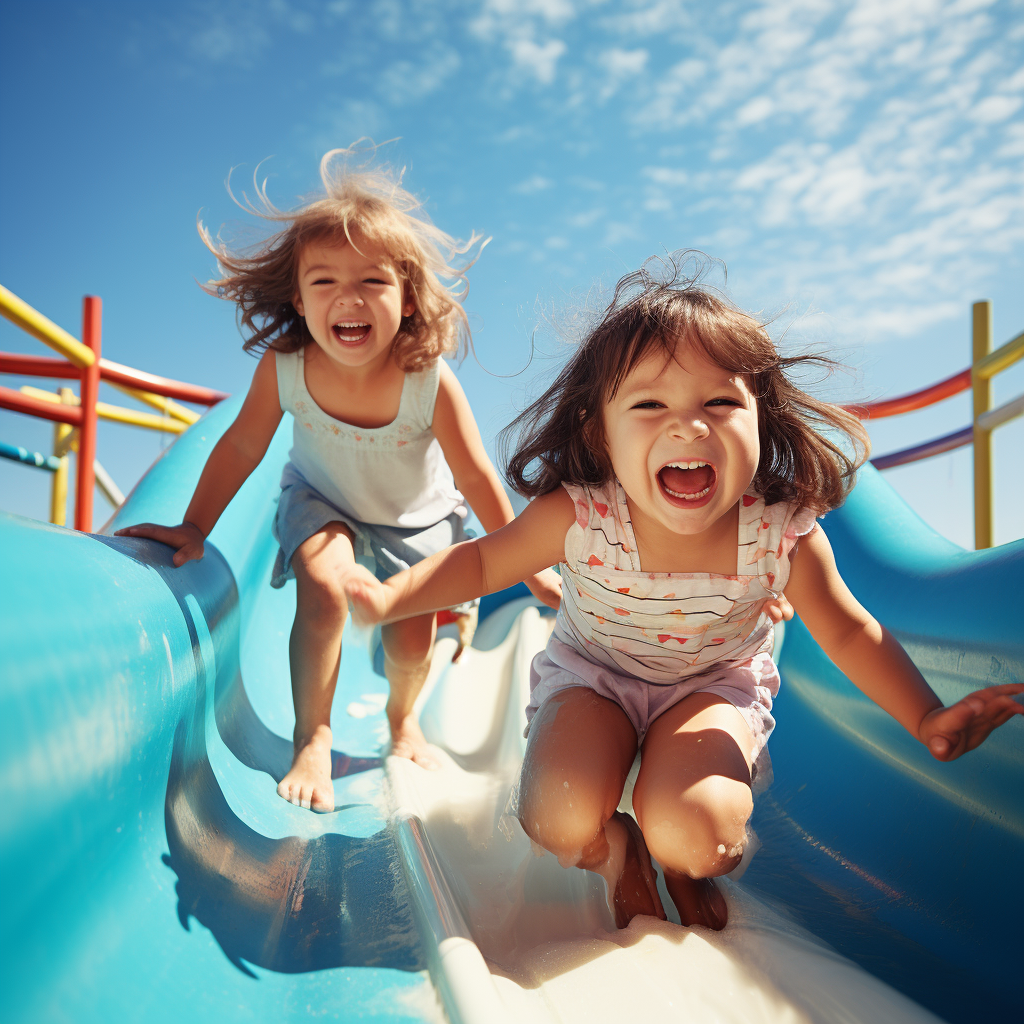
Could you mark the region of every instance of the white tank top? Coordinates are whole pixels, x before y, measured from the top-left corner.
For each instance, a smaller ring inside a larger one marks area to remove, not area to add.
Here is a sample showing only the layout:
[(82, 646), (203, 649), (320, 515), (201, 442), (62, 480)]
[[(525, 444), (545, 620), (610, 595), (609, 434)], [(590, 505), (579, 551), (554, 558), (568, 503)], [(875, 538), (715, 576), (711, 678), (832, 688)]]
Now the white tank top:
[(767, 599), (781, 592), (789, 579), (790, 558), (799, 538), (815, 527), (814, 512), (785, 501), (767, 506), (759, 494), (743, 494), (739, 509), (736, 574), (646, 572), (641, 566), (624, 491), (616, 479), (599, 486), (562, 485), (575, 503), (576, 520), (566, 535), (562, 601), (555, 623), (555, 635), (591, 660), (654, 684), (673, 684), (687, 677), (705, 672), (713, 665), (737, 664), (773, 649), (773, 624), (762, 608)]
[(421, 371), (405, 375), (398, 414), (392, 422), (377, 428), (360, 428), (336, 419), (322, 410), (307, 391), (304, 376), (304, 349), (293, 353), (275, 353), (280, 407), (294, 416), (293, 445), (281, 479), (281, 487), (305, 481), (347, 515), (363, 523), (416, 529), (433, 525), (455, 512), (466, 515), (465, 505), (431, 427), (441, 369), (439, 359)]

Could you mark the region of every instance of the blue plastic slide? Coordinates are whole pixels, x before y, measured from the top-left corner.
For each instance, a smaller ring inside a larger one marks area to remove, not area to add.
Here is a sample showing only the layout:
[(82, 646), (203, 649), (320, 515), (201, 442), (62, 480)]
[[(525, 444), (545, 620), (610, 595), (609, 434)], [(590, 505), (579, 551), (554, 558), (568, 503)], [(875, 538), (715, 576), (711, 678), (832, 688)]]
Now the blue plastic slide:
[[(510, 972), (489, 953), (496, 933), (481, 934), (445, 837), (466, 846), (473, 831), (455, 812), (442, 820), (396, 815), (381, 756), (385, 681), (373, 665), (365, 637), (347, 639), (334, 715), (336, 812), (318, 816), (277, 799), (274, 788), (290, 762), (291, 712), (287, 650), (295, 592), (266, 585), (276, 549), (269, 527), (288, 441), (283, 433), (218, 524), (203, 560), (175, 570), (164, 546), (110, 536), (120, 524), (179, 521), (211, 446), (238, 410), (234, 400), (215, 409), (164, 454), (101, 534), (90, 536), (0, 514), (0, 881), (3, 885), (0, 1014), (9, 1022), (436, 1021), (471, 1017), (457, 990), (460, 960), (438, 969), (447, 939), (438, 936), (462, 910), (489, 968), (503, 984)], [(1021, 896), (1012, 867), (1024, 861), (1024, 721), (1011, 721), (978, 751), (950, 765), (939, 764), (844, 680), (797, 622), (787, 630), (772, 752), (776, 780), (754, 810), (761, 848), (735, 891), (813, 936), (947, 1022), (1021, 1018), (1024, 1008), (1019, 987)], [(874, 471), (866, 468), (851, 499), (825, 523), (845, 576), (859, 598), (896, 633), (946, 702), (982, 685), (1024, 679), (1023, 541), (977, 554), (943, 541), (908, 510)], [(493, 652), (472, 652), (482, 688), (501, 673), (501, 640), (513, 627), (500, 607), (479, 632)], [(443, 676), (424, 721), (441, 716), (445, 683), (472, 688), (471, 668)], [(782, 1009), (772, 1019), (847, 1019), (840, 1007), (822, 1008)], [(549, 883), (508, 876), (502, 891), (534, 893)], [(548, 959), (546, 1006), (557, 1007), (558, 966)], [(661, 938), (689, 957), (682, 930), (668, 923)], [(472, 772), (474, 753), (451, 750), (453, 760)], [(434, 898), (442, 889), (455, 902), (447, 918)], [(548, 856), (515, 876), (551, 871)]]

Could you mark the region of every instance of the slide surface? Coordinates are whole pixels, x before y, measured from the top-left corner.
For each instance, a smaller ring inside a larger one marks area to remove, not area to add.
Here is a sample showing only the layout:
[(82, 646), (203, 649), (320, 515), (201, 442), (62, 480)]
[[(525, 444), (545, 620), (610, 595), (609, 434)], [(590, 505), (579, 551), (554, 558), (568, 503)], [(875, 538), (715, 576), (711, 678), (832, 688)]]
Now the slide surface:
[[(702, 1019), (712, 1006), (722, 1019), (855, 1020), (885, 1019), (966, 1021), (1020, 1015), (1018, 922), (1023, 900), (1005, 868), (1024, 855), (1024, 725), (1014, 720), (969, 758), (941, 766), (849, 685), (796, 623), (787, 631), (772, 753), (776, 782), (759, 800), (753, 821), (762, 845), (741, 881), (729, 885), (734, 925), (720, 936), (642, 920), (615, 935), (594, 877), (535, 856), (504, 810), (521, 748), (522, 689), (529, 656), (544, 640), (547, 623), (534, 609), (488, 601), (477, 645), (457, 668), (445, 668), (453, 643), (441, 641), (422, 720), (447, 755), (444, 771), (433, 776), (405, 763), (382, 763), (384, 682), (359, 635), (347, 639), (334, 715), (336, 812), (320, 816), (286, 805), (273, 792), (290, 759), (291, 713), (286, 652), (295, 591), (266, 586), (276, 549), (269, 528), (288, 440), (284, 433), (219, 523), (204, 561), (173, 570), (166, 547), (109, 536), (120, 524), (180, 519), (206, 456), (238, 408), (233, 401), (214, 410), (167, 451), (100, 535), (86, 536), (11, 516), (0, 516), (0, 875), (4, 884), (0, 1000), (10, 1021), (442, 1020), (432, 976), (452, 1018), (488, 1005), (514, 1019), (574, 1020), (584, 991), (606, 1019), (620, 1018), (627, 993), (643, 990), (648, 1019)], [(970, 554), (935, 536), (869, 468), (846, 506), (825, 522), (843, 571), (858, 597), (898, 635), (946, 702), (978, 686), (1024, 678), (1020, 587), (1024, 542)]]

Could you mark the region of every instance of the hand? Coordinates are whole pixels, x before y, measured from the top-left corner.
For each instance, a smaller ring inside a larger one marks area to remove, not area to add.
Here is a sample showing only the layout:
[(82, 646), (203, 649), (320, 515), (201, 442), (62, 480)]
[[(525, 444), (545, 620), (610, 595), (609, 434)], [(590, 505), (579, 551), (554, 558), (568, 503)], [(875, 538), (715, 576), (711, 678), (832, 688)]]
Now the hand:
[(1003, 684), (982, 689), (967, 696), (949, 707), (938, 708), (924, 716), (919, 729), (919, 737), (935, 758), (941, 761), (952, 760), (980, 745), (994, 729), (1018, 714), (1024, 714), (1024, 707), (1013, 699), (1014, 695), (1024, 693), (1024, 684)]
[(783, 620), (790, 621), (794, 615), (794, 610), (784, 593), (780, 593), (777, 597), (768, 599), (763, 606), (763, 612), (769, 616), (773, 623), (777, 624)]
[(359, 626), (375, 625), (384, 619), (389, 609), (389, 595), (386, 587), (362, 565), (356, 564), (348, 571), (344, 580), (344, 589), (348, 599), (353, 620)]
[(547, 569), (535, 575), (526, 578), (525, 582), (528, 588), (535, 597), (549, 607), (557, 611), (560, 607), (562, 582), (560, 576), (552, 569)]
[(205, 537), (198, 527), (188, 522), (184, 522), (177, 526), (168, 527), (150, 523), (139, 524), (116, 531), (115, 536), (129, 536), (156, 540), (176, 549), (171, 561), (175, 567), (179, 567), (189, 561), (203, 559)]

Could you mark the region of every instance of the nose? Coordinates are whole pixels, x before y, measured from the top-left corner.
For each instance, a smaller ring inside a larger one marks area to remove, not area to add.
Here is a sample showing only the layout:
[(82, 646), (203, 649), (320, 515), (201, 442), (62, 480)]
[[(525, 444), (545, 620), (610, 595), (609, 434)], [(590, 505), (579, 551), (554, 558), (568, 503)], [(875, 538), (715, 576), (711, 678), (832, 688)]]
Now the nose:
[(353, 306), (358, 307), (363, 305), (363, 300), (358, 288), (353, 285), (341, 285), (335, 299), (335, 303), (343, 307)]
[(702, 412), (696, 411), (686, 411), (680, 410), (673, 418), (670, 424), (669, 431), (672, 436), (682, 440), (687, 444), (708, 437), (710, 432)]

